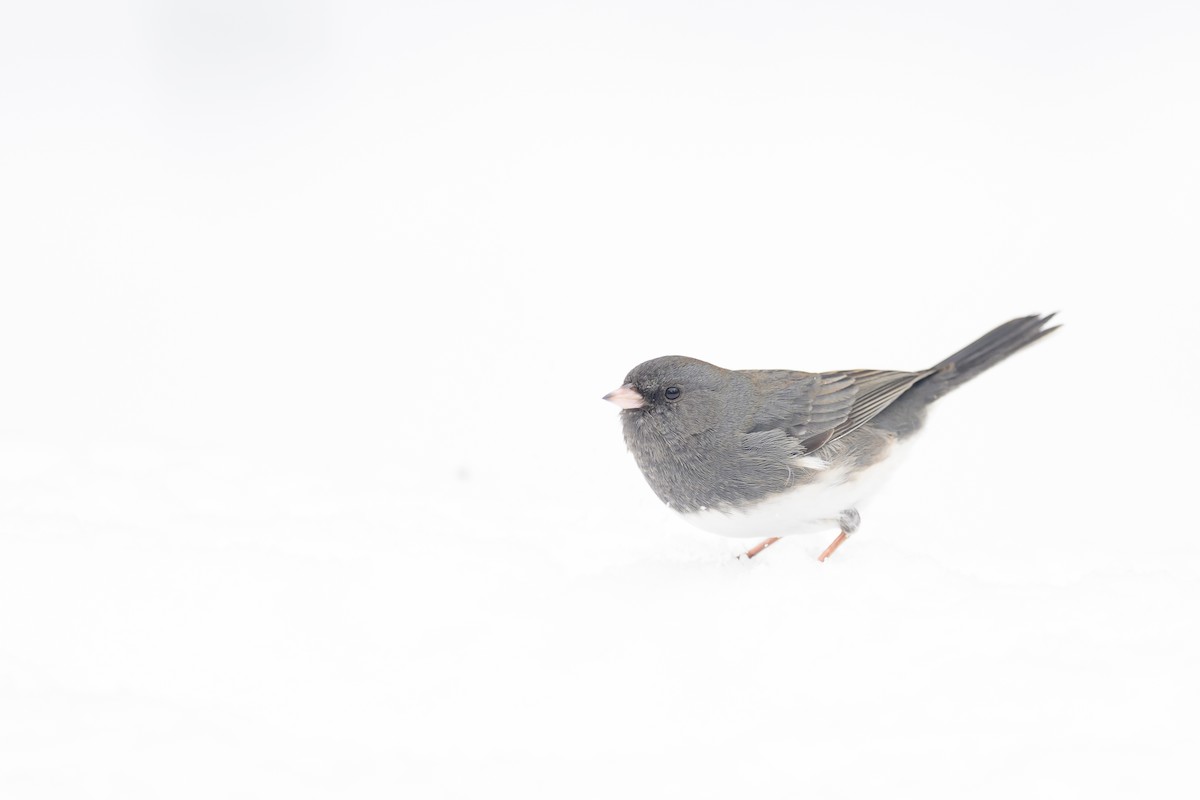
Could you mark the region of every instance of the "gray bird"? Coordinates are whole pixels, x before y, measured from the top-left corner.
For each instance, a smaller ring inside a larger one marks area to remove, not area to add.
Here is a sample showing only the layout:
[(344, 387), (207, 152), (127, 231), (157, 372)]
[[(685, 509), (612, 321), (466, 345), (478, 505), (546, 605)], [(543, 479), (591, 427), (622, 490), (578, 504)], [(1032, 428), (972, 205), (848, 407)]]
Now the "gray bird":
[(840, 533), (819, 558), (824, 562), (860, 525), (859, 505), (876, 490), (912, 437), (921, 429), (929, 404), (1058, 327), (1045, 327), (1054, 314), (1019, 318), (1005, 323), (930, 369), (916, 372), (861, 370), (815, 373), (785, 370), (728, 370), (690, 357), (666, 356), (641, 363), (630, 372), (623, 385), (603, 398), (620, 406), (625, 441), (651, 488), (664, 503), (704, 530), (728, 536), (766, 539), (744, 554), (751, 558), (783, 536), (840, 527)]

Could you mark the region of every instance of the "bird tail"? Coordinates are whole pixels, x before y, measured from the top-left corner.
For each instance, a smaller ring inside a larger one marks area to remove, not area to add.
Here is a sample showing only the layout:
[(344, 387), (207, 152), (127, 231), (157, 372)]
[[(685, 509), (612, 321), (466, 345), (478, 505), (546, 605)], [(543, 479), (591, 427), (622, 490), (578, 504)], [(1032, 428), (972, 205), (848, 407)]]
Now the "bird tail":
[(1044, 327), (1056, 315), (1052, 313), (1045, 316), (1034, 315), (1015, 319), (1001, 325), (933, 367), (929, 376), (918, 383), (915, 388), (920, 388), (927, 402), (931, 402), (970, 380), (1014, 353), (1061, 326)]

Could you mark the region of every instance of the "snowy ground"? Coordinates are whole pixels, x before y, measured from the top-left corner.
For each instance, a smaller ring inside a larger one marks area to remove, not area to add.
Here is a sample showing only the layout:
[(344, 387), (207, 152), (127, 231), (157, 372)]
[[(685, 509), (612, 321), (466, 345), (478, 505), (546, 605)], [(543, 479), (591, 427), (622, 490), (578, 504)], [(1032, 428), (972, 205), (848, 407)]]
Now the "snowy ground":
[[(643, 6), (402, 9), (170, 3), (113, 10), (82, 4), (65, 17), (34, 9), (1, 26), (0, 123), (0, 387), (0, 798), (764, 797), (1196, 797), (1200, 557), (1193, 516), (1197, 323), (1184, 279), (1199, 259), (1197, 12), (1153, 3), (1051, 13), (1040, 3), (966, 12), (954, 4), (889, 9)], [(783, 541), (752, 562), (734, 560), (740, 544), (693, 531), (657, 503), (623, 448), (615, 408), (599, 400), (640, 360), (676, 351), (732, 367), (920, 369), (1012, 316), (1060, 308), (1066, 328), (941, 401), (926, 434), (834, 560), (814, 560), (833, 534)]]

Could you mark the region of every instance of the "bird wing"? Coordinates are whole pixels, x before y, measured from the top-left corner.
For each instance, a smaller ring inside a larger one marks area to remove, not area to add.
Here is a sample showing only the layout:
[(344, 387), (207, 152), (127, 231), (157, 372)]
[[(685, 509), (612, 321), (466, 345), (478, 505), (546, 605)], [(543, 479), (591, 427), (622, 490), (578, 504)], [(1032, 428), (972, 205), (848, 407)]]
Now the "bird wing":
[(870, 370), (853, 370), (825, 373), (806, 373), (764, 370), (750, 373), (751, 380), (755, 385), (760, 402), (755, 410), (749, 432), (781, 429), (800, 441), (805, 452), (810, 452), (850, 434), (875, 417), (918, 381), (931, 373)]

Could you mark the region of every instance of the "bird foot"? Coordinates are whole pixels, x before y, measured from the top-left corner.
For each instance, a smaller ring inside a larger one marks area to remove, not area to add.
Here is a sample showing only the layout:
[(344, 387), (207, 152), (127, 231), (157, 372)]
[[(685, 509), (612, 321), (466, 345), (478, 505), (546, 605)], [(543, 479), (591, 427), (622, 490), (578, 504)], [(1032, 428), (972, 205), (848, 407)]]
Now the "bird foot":
[(738, 556), (739, 560), (744, 557), (748, 559), (752, 558), (757, 555), (765, 549), (779, 540), (779, 537), (771, 537), (761, 542), (743, 554)]

